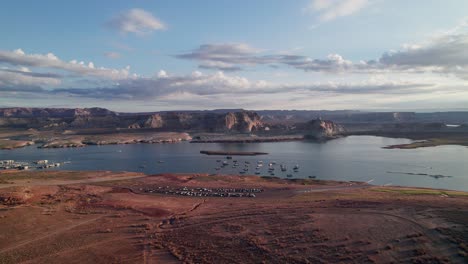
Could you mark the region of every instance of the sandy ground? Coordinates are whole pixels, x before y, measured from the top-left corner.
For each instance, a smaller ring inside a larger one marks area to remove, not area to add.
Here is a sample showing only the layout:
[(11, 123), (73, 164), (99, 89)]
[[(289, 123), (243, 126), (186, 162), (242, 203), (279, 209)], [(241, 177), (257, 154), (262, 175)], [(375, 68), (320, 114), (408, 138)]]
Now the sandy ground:
[[(380, 187), (359, 183), (306, 180), (283, 180), (250, 176), (212, 176), (204, 174), (172, 174), (145, 176), (141, 174), (101, 172), (40, 172), (43, 173), (1, 174), (9, 183), (0, 184), (0, 263), (337, 263), (466, 263), (468, 259), (468, 194), (461, 192), (412, 188)], [(194, 197), (149, 193), (144, 190), (158, 187), (175, 188), (257, 188), (263, 190), (255, 198), (213, 197)]]
[(430, 147), (446, 145), (453, 145), (468, 146), (468, 136), (464, 135), (466, 136), (462, 136), (450, 138), (431, 138), (417, 141), (407, 144), (392, 145), (384, 147), (384, 148), (391, 149), (413, 149), (425, 147)]

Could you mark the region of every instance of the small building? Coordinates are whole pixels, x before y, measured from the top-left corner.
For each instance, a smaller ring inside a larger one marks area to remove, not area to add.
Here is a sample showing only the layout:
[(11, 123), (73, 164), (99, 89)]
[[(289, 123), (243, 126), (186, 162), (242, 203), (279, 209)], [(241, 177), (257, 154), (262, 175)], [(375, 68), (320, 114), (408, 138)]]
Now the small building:
[(1, 162), (0, 160), (0, 164), (5, 165), (13, 165), (15, 161), (13, 160), (2, 160)]

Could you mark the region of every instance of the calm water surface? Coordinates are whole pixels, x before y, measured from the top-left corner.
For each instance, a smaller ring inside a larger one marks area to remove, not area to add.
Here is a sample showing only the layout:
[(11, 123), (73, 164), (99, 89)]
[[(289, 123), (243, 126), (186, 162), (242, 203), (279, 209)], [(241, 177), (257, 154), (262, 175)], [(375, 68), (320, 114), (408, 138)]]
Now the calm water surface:
[[(255, 143), (246, 144), (230, 143), (209, 143), (195, 144), (186, 142), (175, 144), (147, 144), (90, 146), (83, 148), (57, 149), (39, 149), (33, 146), (25, 148), (0, 152), (0, 159), (12, 159), (20, 161), (32, 161), (40, 159), (46, 159), (56, 162), (71, 161), (59, 169), (74, 170), (90, 170), (141, 171), (149, 174), (167, 172), (193, 172), (237, 174), (244, 168), (244, 161), (250, 161), (250, 169), (247, 174), (254, 174), (257, 160), (261, 160), (265, 163), (261, 170), (261, 175), (268, 175), (268, 162), (277, 161), (275, 176), (282, 177), (292, 173), (295, 178), (306, 178), (313, 175), (319, 179), (364, 181), (379, 185), (399, 185), (450, 189), (468, 191), (468, 148), (461, 146), (442, 146), (409, 150), (393, 149), (381, 149), (387, 145), (409, 143), (411, 140), (368, 136), (352, 136), (321, 143), (303, 142)], [(268, 155), (249, 157), (233, 156), (242, 164), (237, 168), (232, 168), (232, 164), (218, 171), (214, 169), (219, 166), (218, 159), (225, 160), (223, 156), (208, 156), (200, 154), (199, 150), (257, 151), (270, 153)], [(423, 175), (408, 175), (403, 173), (424, 173), (434, 175), (444, 175), (453, 177), (436, 179)], [(288, 172), (280, 172), (279, 164), (286, 164)], [(297, 163), (300, 168), (296, 174), (291, 170)]]

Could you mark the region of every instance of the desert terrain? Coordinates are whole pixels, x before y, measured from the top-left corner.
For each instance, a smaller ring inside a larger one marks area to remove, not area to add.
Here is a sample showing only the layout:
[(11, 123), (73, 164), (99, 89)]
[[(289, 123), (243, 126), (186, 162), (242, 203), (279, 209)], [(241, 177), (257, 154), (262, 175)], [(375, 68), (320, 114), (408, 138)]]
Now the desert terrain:
[(188, 141), (195, 143), (247, 143), (307, 140), (324, 141), (344, 136), (357, 135), (370, 135), (417, 140), (413, 143), (402, 145), (388, 146), (388, 148), (414, 148), (444, 145), (468, 145), (467, 112), (423, 113), (401, 112), (377, 112), (373, 113), (346, 111), (253, 111), (239, 109), (223, 109), (208, 111), (177, 111), (146, 113), (120, 113), (101, 108), (34, 108), (14, 107), (12, 108), (0, 108), (0, 149), (11, 149), (34, 145), (41, 148), (81, 147), (89, 145), (150, 143), (162, 143)]
[(384, 187), (355, 182), (340, 182), (246, 176), (194, 174), (175, 174), (147, 175), (136, 173), (57, 171), (30, 172), (2, 171), (0, 177), (0, 263), (330, 263), (466, 263), (468, 259), (468, 193), (451, 191), (401, 187)]
[(130, 130), (124, 131), (113, 129), (80, 129), (60, 131), (49, 130), (41, 131), (33, 129), (24, 130), (4, 129), (0, 129), (0, 149), (11, 149), (34, 145), (40, 148), (54, 148), (83, 147), (89, 145), (133, 144), (144, 143), (175, 143), (192, 139), (188, 133), (180, 132), (141, 131), (132, 131)]

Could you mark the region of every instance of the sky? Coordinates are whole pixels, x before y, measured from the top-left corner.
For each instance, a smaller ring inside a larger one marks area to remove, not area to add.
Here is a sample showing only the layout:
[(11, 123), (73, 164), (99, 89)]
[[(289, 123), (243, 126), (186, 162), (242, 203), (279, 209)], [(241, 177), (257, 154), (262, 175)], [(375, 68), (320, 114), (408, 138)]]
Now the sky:
[(103, 107), (116, 111), (127, 112), (218, 109), (222, 108), (330, 110), (347, 109), (377, 111), (435, 111), (468, 110), (468, 0), (298, 0), (294, 1), (278, 0), (122, 1), (12, 1), (4, 0), (0, 11), (0, 107)]

